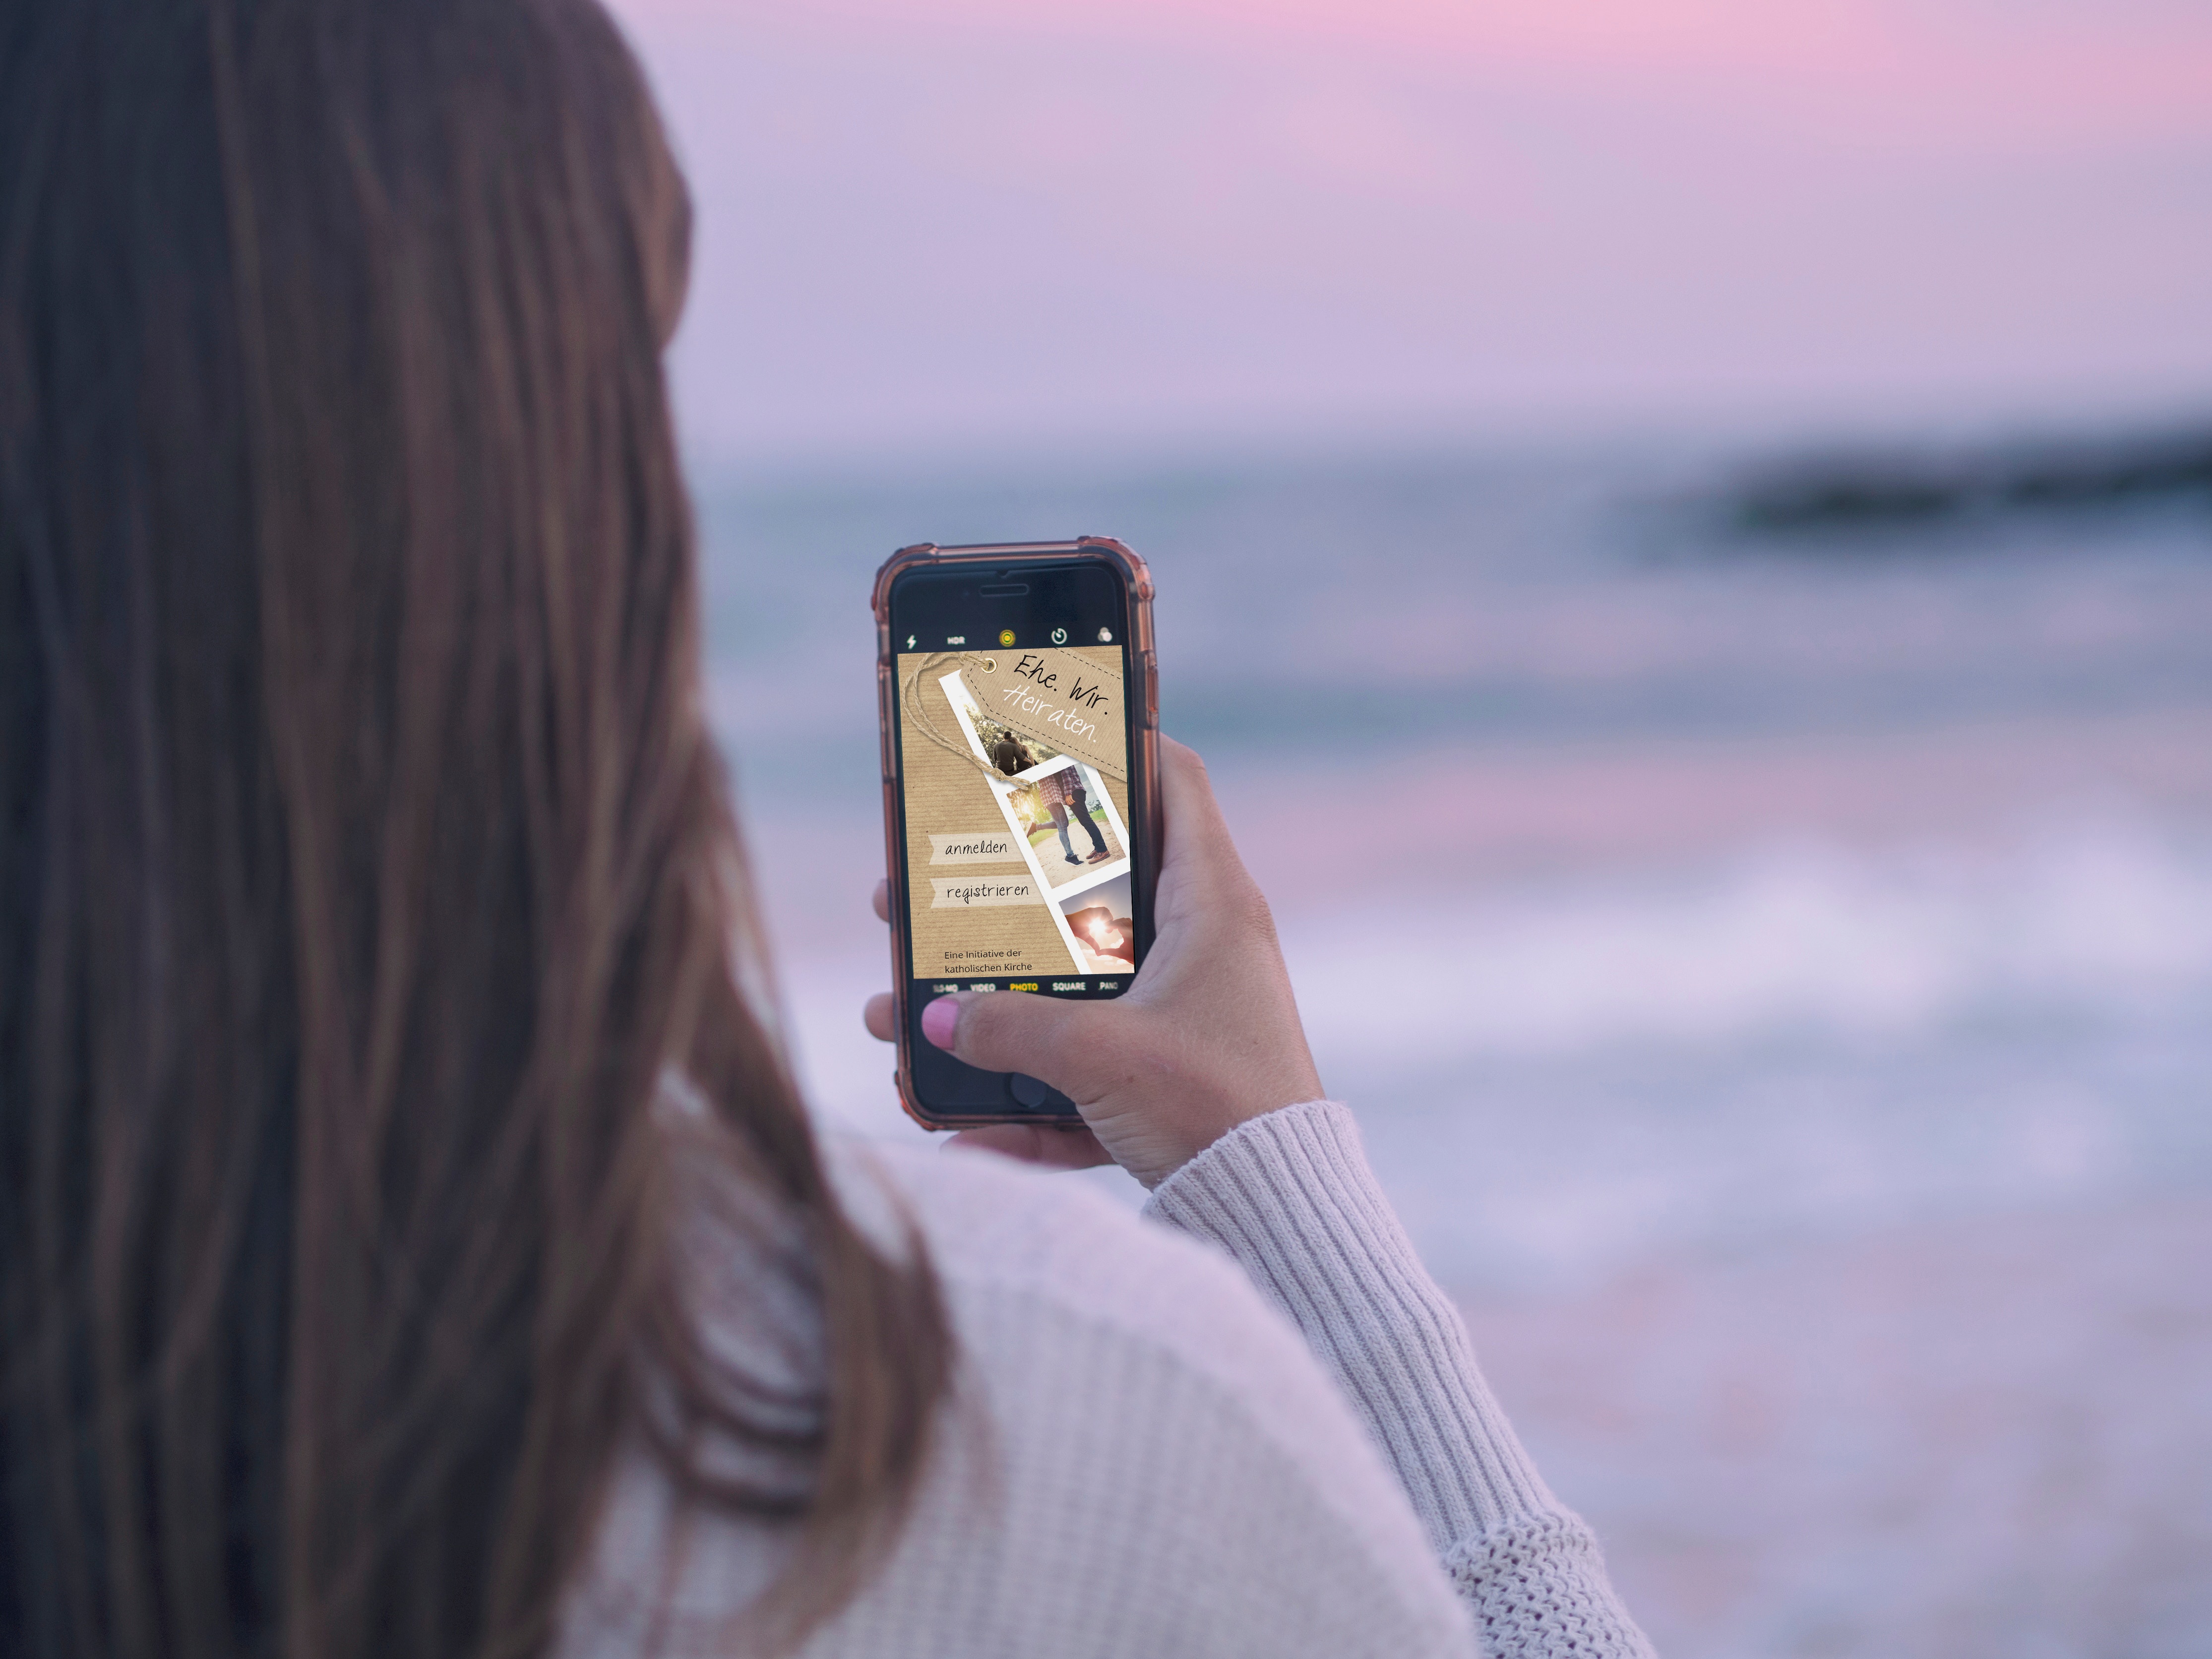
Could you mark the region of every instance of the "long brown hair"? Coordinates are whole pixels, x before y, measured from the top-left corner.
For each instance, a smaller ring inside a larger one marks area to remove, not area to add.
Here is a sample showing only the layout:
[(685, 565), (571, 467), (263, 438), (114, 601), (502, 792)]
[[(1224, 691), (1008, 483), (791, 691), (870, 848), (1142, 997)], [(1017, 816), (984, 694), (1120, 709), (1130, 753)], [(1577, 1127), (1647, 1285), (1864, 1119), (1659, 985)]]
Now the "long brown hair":
[[(945, 1320), (925, 1259), (872, 1246), (838, 1206), (770, 1027), (738, 986), (750, 908), (717, 761), (701, 714), (695, 563), (659, 356), (681, 297), (689, 207), (635, 64), (594, 0), (14, 0), (0, 11), (0, 1652), (34, 1656), (503, 1656), (544, 1650), (624, 1446), (646, 1445), (698, 1501), (791, 1517), (801, 1546), (782, 1590), (788, 1632), (835, 1608), (914, 1486), (949, 1363)], [(702, 1340), (685, 1239), (700, 1192), (741, 1190), (791, 1248), (776, 1258), (817, 1317), (819, 1362), (801, 1389), (746, 1376)], [(700, 1449), (728, 1441), (769, 1451), (789, 1478), (741, 1477)]]

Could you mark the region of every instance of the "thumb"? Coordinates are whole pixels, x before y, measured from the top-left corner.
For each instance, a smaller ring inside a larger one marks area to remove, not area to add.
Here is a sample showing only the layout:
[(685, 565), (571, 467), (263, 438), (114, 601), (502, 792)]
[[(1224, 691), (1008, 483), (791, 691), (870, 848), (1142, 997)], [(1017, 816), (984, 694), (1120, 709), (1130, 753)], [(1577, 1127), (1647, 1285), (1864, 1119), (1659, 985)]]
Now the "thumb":
[(1105, 1018), (1113, 1013), (1113, 1005), (1007, 991), (960, 993), (940, 997), (924, 1006), (919, 1024), (927, 1040), (968, 1064), (986, 1071), (1021, 1073), (1035, 1077), (1079, 1103), (1095, 1091), (1085, 1087), (1096, 1073), (1096, 1058)]

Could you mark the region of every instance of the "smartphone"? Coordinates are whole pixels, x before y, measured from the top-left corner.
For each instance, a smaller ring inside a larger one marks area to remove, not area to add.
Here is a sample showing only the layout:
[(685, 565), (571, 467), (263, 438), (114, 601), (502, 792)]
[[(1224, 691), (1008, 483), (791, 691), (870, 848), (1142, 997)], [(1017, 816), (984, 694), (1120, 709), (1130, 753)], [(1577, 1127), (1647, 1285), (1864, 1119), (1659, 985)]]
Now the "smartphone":
[(920, 1011), (934, 997), (959, 990), (1096, 1000), (1125, 994), (1152, 942), (1159, 843), (1157, 692), (1149, 572), (1121, 542), (1087, 536), (1071, 542), (902, 548), (878, 569), (874, 588), (899, 1094), (907, 1112), (927, 1128), (1078, 1120), (1073, 1103), (1032, 1076), (988, 1073), (964, 1064), (921, 1036)]

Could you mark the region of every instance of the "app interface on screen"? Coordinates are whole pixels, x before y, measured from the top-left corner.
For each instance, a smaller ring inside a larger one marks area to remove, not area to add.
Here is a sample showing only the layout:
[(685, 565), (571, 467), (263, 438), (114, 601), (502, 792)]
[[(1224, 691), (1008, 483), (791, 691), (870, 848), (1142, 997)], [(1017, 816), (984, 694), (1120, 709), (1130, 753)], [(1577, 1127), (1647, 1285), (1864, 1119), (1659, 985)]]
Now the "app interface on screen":
[(896, 655), (913, 975), (927, 992), (995, 988), (1096, 995), (1119, 993), (1135, 969), (1124, 646), (1111, 629), (1092, 625), (1085, 640), (1057, 628), (1031, 641), (1006, 629), (982, 639), (950, 633)]

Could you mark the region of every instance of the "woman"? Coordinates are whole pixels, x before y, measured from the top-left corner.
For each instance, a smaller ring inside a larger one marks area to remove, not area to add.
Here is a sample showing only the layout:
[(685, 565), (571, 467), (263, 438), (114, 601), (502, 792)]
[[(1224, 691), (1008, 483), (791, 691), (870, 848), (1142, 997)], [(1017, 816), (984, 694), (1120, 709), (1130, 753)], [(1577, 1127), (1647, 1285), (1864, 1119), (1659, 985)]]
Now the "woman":
[(1052, 1163), (1114, 1156), (1156, 1188), (1146, 1224), (983, 1158), (926, 1159), (817, 1143), (761, 1003), (750, 896), (700, 703), (696, 577), (659, 362), (684, 289), (688, 206), (635, 67), (593, 0), (18, 0), (0, 15), (0, 1651), (12, 1656), (838, 1654), (1464, 1653), (1473, 1619), (1501, 1652), (1640, 1653), (1583, 1530), (1545, 1492), (1481, 1387), (1455, 1316), (1419, 1269), (1313, 1072), (1267, 919), (1189, 755), (1170, 750), (1159, 947), (1123, 1005), (934, 1004), (927, 1030), (971, 1061), (1042, 1074), (1084, 1103), (1091, 1133), (969, 1137)]

